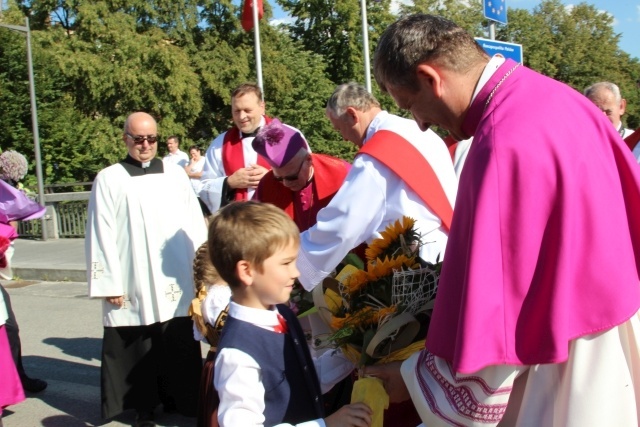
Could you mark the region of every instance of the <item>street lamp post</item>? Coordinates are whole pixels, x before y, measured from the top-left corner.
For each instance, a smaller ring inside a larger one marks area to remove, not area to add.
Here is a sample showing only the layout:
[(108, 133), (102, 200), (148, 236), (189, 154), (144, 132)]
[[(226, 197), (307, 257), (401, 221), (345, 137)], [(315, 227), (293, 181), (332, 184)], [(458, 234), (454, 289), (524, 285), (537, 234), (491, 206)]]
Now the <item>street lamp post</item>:
[[(27, 56), (30, 96), (32, 127), (36, 165), (36, 171), (39, 201), (41, 205), (45, 205), (41, 156), (38, 125), (34, 78), (31, 47), (31, 36), (29, 24), (29, 19), (25, 17), (25, 26), (10, 25), (4, 24), (0, 24), (0, 26), (26, 35), (27, 43)], [(42, 223), (42, 239), (47, 240), (47, 233), (46, 220), (43, 216)]]
[(362, 29), (363, 45), (365, 80), (365, 85), (368, 92), (371, 93), (372, 91), (371, 87), (370, 64), (369, 48), (368, 37), (368, 25), (366, 5), (366, 0), (361, 0), (361, 13)]

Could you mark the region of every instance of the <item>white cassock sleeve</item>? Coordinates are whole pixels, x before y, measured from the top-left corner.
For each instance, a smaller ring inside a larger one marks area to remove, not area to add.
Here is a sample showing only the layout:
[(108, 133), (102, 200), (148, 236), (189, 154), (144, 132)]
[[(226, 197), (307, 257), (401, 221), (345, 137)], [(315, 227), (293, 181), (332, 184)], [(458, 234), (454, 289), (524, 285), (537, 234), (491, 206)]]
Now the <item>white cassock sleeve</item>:
[(301, 245), (297, 263), (300, 274), (299, 281), (309, 291), (331, 273), (349, 251), (374, 236), (383, 221), (386, 210), (386, 196), (387, 184), (368, 156), (363, 155), (356, 158), (342, 186), (328, 205), (318, 213), (316, 225), (301, 234)]
[(227, 176), (222, 161), (222, 146), (226, 132), (215, 138), (206, 152), (204, 165), (201, 178), (201, 184), (199, 196), (205, 203), (212, 213), (216, 212), (220, 207), (224, 182)]
[(352, 362), (339, 350), (330, 350), (317, 357), (313, 357), (314, 366), (319, 380), (321, 391), (324, 394), (331, 390), (338, 383), (349, 375), (357, 366)]
[[(125, 292), (123, 285), (120, 258), (116, 239), (113, 237), (117, 235), (117, 221), (115, 209), (116, 205), (111, 193), (112, 188), (107, 181), (105, 173), (101, 172), (96, 177), (91, 193), (88, 208), (88, 215), (85, 242), (85, 250), (87, 265), (87, 273), (89, 288), (89, 297), (96, 297), (122, 296)], [(102, 279), (97, 281), (92, 279)]]

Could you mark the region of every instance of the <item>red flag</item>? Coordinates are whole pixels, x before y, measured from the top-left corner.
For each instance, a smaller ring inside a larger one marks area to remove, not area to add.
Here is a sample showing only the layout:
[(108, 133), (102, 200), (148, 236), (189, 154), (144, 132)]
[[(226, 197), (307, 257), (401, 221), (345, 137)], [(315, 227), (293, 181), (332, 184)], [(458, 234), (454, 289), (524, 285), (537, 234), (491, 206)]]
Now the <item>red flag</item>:
[[(251, 31), (254, 25), (253, 20), (253, 0), (244, 0), (243, 11), (242, 10), (241, 20), (242, 28), (246, 31)], [(263, 5), (263, 0), (256, 0), (257, 5), (258, 9), (258, 19), (262, 18), (264, 14)]]

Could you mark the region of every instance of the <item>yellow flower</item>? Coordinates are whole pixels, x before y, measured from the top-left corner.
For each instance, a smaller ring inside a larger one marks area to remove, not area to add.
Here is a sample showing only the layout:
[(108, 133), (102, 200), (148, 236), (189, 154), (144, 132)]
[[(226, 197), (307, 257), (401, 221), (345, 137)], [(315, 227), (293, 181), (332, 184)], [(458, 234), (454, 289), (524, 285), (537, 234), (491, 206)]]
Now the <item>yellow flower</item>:
[(415, 223), (415, 220), (404, 215), (400, 221), (400, 219), (389, 225), (385, 229), (381, 234), (381, 238), (378, 238), (371, 242), (365, 252), (367, 260), (372, 261), (379, 257), (390, 245), (398, 240), (400, 235), (403, 235), (412, 229)]
[(367, 266), (367, 276), (370, 281), (374, 281), (384, 277), (391, 276), (394, 271), (409, 268), (416, 268), (419, 266), (415, 261), (415, 257), (408, 257), (404, 255), (400, 255), (391, 259), (387, 257), (383, 260), (377, 259), (368, 263)]
[(368, 277), (367, 273), (363, 270), (358, 270), (349, 276), (345, 280), (343, 284), (347, 292), (351, 294), (359, 290), (365, 286), (368, 282)]
[(373, 308), (366, 305), (365, 307), (353, 313), (348, 313), (343, 317), (332, 317), (331, 326), (334, 330), (338, 330), (348, 326), (357, 329), (377, 322), (376, 314)]
[(417, 253), (420, 246), (420, 235), (414, 230), (415, 220), (406, 216), (388, 225), (379, 239), (375, 239), (366, 250), (367, 261), (363, 271), (349, 265), (336, 278), (340, 283), (340, 296), (342, 303), (331, 318), (330, 326), (334, 332), (327, 340), (337, 347), (342, 347), (353, 351), (352, 359), (357, 363), (368, 364), (376, 360), (366, 355), (361, 357), (359, 353), (379, 328), (398, 314), (399, 307), (393, 304), (393, 277), (395, 272), (419, 269), (420, 265), (417, 261)]

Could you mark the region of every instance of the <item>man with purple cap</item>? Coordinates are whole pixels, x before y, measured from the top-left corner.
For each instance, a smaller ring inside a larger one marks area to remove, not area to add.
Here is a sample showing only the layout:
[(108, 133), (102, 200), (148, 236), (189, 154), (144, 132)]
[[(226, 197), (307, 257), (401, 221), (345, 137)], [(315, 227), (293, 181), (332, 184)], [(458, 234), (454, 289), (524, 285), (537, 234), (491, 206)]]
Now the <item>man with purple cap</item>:
[(367, 367), (367, 373), (382, 378), (393, 402), (411, 398), (426, 426), (636, 426), (640, 424), (640, 221), (640, 168), (614, 127), (590, 101), (571, 88), (501, 56), (489, 57), (466, 30), (439, 16), (420, 14), (404, 17), (387, 28), (379, 40), (374, 59), (374, 74), (380, 87), (392, 96), (399, 107), (408, 110), (423, 131), (435, 124), (447, 129), (458, 141), (474, 136), (462, 173), (446, 251), (425, 348), (402, 363)]
[(266, 160), (273, 169), (262, 178), (254, 196), (255, 200), (271, 203), (283, 209), (297, 224), (301, 232), (306, 230), (316, 223), (317, 212), (328, 204), (340, 187), (350, 168), (349, 164), (343, 160), (326, 155), (311, 153), (306, 141), (300, 132), (281, 123), (277, 118), (259, 132), (252, 144), (254, 150)]

